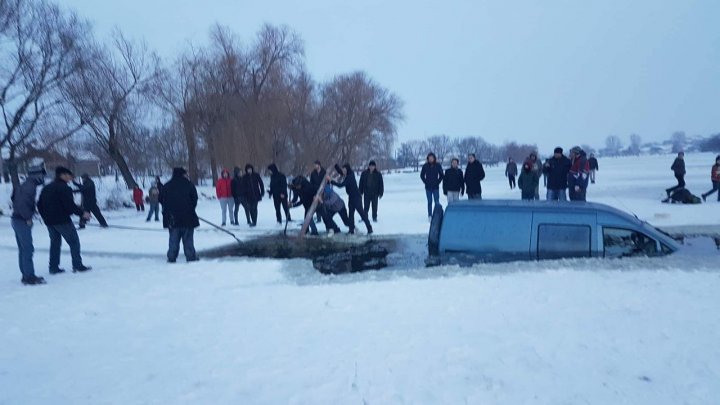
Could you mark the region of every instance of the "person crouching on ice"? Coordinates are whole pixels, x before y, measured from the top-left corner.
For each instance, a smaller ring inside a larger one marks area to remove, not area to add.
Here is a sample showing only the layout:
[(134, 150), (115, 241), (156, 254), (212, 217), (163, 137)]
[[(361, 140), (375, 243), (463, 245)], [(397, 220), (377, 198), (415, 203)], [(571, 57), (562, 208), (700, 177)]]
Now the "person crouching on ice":
[(341, 231), (333, 219), (335, 214), (339, 214), (344, 224), (349, 228), (351, 232), (354, 230), (354, 224), (350, 220), (347, 213), (344, 202), (333, 190), (331, 185), (326, 185), (321, 196), (316, 196), (315, 198), (319, 203), (318, 208), (321, 212), (322, 217), (328, 232), (328, 236), (332, 236), (336, 233), (340, 233)]

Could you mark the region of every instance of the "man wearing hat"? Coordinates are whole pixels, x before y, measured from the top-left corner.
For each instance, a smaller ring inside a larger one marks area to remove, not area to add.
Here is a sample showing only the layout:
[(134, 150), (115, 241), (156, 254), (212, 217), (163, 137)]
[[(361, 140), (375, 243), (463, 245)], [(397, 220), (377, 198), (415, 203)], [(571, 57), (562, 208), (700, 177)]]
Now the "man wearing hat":
[(543, 172), (547, 177), (547, 192), (546, 196), (547, 200), (558, 201), (567, 201), (567, 196), (566, 192), (568, 176), (571, 166), (571, 162), (563, 153), (563, 149), (560, 147), (556, 147), (552, 158), (547, 160), (544, 164), (543, 168)]
[(14, 230), (19, 251), (19, 265), (22, 276), (21, 282), (26, 285), (30, 285), (45, 284), (44, 278), (35, 276), (33, 258), (34, 249), (32, 235), (33, 218), (36, 210), (36, 188), (44, 183), (44, 177), (46, 173), (44, 168), (41, 167), (29, 172), (25, 182), (13, 191), (11, 198), (13, 206), (13, 213), (11, 219), (12, 228)]
[(586, 201), (586, 196), (589, 179), (589, 163), (583, 150), (579, 146), (575, 146), (570, 150), (571, 160), (571, 167), (568, 176), (569, 198), (572, 201)]
[[(80, 183), (73, 181), (73, 183), (78, 189), (82, 198), (82, 207), (85, 212), (90, 212), (97, 219), (100, 226), (104, 228), (109, 227), (97, 204), (96, 189), (95, 184), (87, 173), (81, 175), (82, 183)], [(86, 219), (81, 218), (79, 226), (81, 229), (85, 228)]]
[(666, 189), (667, 196), (670, 197), (672, 193), (679, 190), (684, 189), (686, 184), (684, 179), (686, 172), (684, 158), (684, 152), (680, 151), (678, 154), (671, 167), (671, 168), (678, 183), (677, 185)]
[(370, 160), (367, 169), (363, 171), (360, 177), (359, 187), (359, 191), (363, 198), (363, 208), (367, 217), (372, 205), (372, 221), (377, 223), (378, 200), (381, 199), (384, 193), (384, 184), (382, 174), (377, 170), (375, 161)]
[(173, 169), (172, 179), (163, 186), (158, 200), (162, 205), (163, 225), (169, 232), (169, 246), (167, 254), (167, 262), (175, 263), (179, 254), (180, 242), (182, 241), (186, 261), (191, 262), (198, 260), (194, 244), (194, 229), (199, 226), (199, 219), (196, 213), (196, 209), (198, 198), (197, 190), (190, 180), (186, 176), (187, 172), (184, 168), (178, 167)]
[(90, 213), (84, 211), (74, 203), (72, 190), (68, 185), (73, 179), (73, 173), (67, 168), (60, 166), (55, 169), (55, 180), (43, 188), (38, 201), (38, 210), (48, 230), (50, 239), (49, 268), (50, 274), (56, 274), (65, 272), (59, 267), (60, 261), (60, 249), (63, 238), (68, 245), (71, 253), (73, 272), (83, 272), (92, 269), (83, 264), (80, 252), (80, 240), (71, 219), (72, 214), (77, 215), (87, 220), (90, 218)]

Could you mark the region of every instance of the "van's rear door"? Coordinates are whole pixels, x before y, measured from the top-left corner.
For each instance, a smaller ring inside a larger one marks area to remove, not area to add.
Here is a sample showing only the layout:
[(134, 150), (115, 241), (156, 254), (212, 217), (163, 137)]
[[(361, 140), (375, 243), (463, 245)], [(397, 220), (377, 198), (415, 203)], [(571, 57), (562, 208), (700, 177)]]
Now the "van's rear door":
[(573, 212), (572, 207), (567, 207), (570, 209), (557, 212), (533, 212), (533, 220), (531, 242), (531, 250), (537, 260), (569, 258), (592, 257), (596, 255), (597, 247), (597, 235), (595, 231), (597, 226), (597, 213)]

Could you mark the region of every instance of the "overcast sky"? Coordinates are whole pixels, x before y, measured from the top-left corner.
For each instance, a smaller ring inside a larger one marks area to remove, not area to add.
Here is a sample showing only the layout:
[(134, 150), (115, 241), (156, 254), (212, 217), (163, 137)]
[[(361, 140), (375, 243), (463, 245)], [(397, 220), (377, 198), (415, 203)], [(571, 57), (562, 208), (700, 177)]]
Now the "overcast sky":
[(638, 133), (646, 140), (667, 139), (674, 130), (684, 130), (690, 135), (720, 133), (720, 1), (712, 0), (499, 1), (282, 0), (246, 1), (216, 0), (126, 0), (120, 1), (60, 0), (92, 21), (102, 38), (116, 25), (132, 37), (143, 38), (164, 58), (172, 58), (189, 42), (205, 44), (210, 26), (218, 22), (233, 29), (248, 42), (263, 23), (286, 24), (297, 30), (305, 41), (307, 66), (317, 80), (326, 80), (339, 73), (363, 70), (404, 99), (406, 120), (399, 128), (400, 141), (442, 133), (453, 136), (478, 135), (498, 144), (509, 139), (538, 144), (542, 150), (583, 143), (601, 147), (607, 134), (619, 134), (627, 144), (629, 133)]

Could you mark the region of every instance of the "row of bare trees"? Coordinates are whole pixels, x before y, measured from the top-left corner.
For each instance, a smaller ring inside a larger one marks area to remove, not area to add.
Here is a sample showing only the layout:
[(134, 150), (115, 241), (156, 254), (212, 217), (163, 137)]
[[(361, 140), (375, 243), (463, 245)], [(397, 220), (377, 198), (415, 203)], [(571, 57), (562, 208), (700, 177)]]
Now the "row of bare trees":
[(287, 26), (264, 25), (251, 41), (243, 41), (227, 27), (216, 26), (211, 29), (208, 44), (199, 47), (191, 46), (171, 63), (165, 63), (141, 41), (134, 41), (116, 29), (109, 42), (97, 41), (88, 23), (72, 12), (64, 10), (47, 0), (0, 0), (0, 105), (4, 124), (0, 133), (0, 151), (5, 150), (13, 183), (18, 181), (17, 167), (32, 156), (27, 152), (68, 146), (97, 150), (113, 163), (129, 188), (137, 184), (135, 177), (139, 174), (166, 172), (172, 166), (185, 165), (193, 181), (210, 174), (217, 179), (219, 169), (249, 162), (261, 167), (272, 162), (287, 172), (298, 173), (308, 169), (313, 160), (358, 164), (371, 158), (389, 159), (396, 138), (397, 126), (403, 119), (403, 103), (398, 97), (362, 72), (343, 73), (324, 83), (314, 81), (305, 66), (304, 43), (297, 33)]
[(447, 162), (453, 158), (458, 158), (464, 165), (468, 154), (474, 153), (479, 160), (488, 164), (495, 164), (511, 158), (521, 162), (532, 152), (537, 152), (537, 146), (512, 142), (508, 142), (502, 145), (495, 145), (486, 141), (481, 137), (468, 137), (452, 138), (447, 135), (433, 135), (424, 140), (414, 140), (401, 143), (396, 155), (396, 162), (403, 167), (413, 167), (417, 170), (421, 162), (425, 160), (427, 154), (431, 152), (435, 154), (439, 162)]

